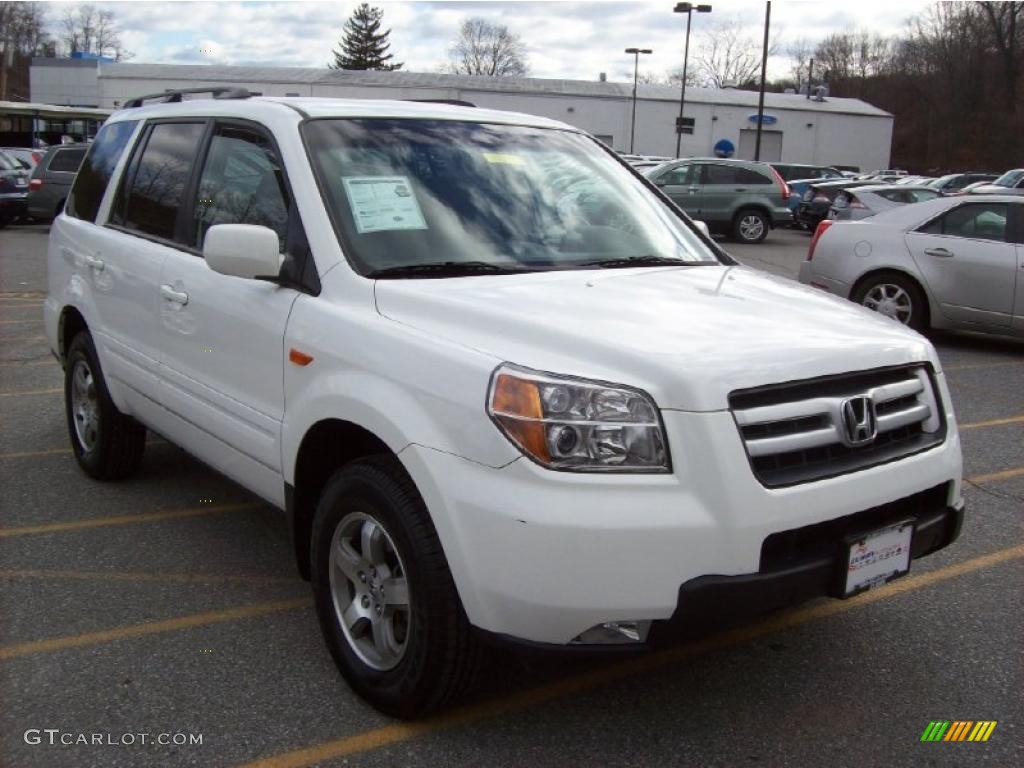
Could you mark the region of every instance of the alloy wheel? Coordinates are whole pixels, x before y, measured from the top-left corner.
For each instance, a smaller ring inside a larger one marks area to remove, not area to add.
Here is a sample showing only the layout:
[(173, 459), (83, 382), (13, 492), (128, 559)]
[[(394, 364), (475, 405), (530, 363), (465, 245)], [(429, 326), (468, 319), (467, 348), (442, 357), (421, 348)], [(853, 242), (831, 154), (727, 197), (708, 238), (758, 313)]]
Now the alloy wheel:
[(71, 405), (75, 433), (80, 445), (87, 452), (91, 452), (97, 443), (99, 430), (100, 408), (95, 379), (87, 361), (81, 358), (75, 362), (72, 374)]
[(881, 283), (872, 287), (865, 295), (862, 301), (863, 306), (896, 320), (905, 325), (909, 323), (913, 314), (913, 302), (908, 292), (898, 285), (887, 283)]
[(390, 535), (378, 520), (364, 512), (352, 512), (344, 517), (335, 530), (330, 549), (329, 574), (332, 599), (339, 624), (348, 643), (360, 660), (375, 670), (385, 671), (396, 667), (405, 655), (409, 639), (411, 610), (405, 568)]

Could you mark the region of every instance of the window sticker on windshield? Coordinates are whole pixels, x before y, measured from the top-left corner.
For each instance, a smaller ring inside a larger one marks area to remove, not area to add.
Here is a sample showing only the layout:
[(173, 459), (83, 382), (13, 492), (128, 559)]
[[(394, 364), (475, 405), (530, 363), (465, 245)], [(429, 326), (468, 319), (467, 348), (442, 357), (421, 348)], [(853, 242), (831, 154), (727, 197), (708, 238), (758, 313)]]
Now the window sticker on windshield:
[(525, 164), (523, 158), (517, 155), (500, 153), (483, 152), (484, 159), (493, 164), (521, 165)]
[(386, 231), (424, 229), (428, 228), (408, 177), (400, 176), (383, 176), (363, 177), (342, 177), (358, 234)]

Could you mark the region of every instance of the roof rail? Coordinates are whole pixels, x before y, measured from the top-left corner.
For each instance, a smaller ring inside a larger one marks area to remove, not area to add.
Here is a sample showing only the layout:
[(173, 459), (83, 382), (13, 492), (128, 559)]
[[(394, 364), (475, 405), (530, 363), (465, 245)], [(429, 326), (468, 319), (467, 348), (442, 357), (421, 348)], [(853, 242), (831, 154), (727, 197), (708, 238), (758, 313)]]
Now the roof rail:
[(450, 99), (406, 99), (406, 101), (418, 103), (431, 103), (452, 105), (456, 106), (471, 107), (475, 108), (476, 104), (464, 100)]
[(168, 90), (161, 93), (139, 96), (126, 101), (123, 108), (132, 108), (141, 107), (145, 101), (159, 99), (159, 103), (174, 103), (181, 102), (184, 94), (210, 93), (214, 99), (248, 99), (252, 95), (247, 89), (239, 87), (205, 87), (203, 88), (193, 88)]

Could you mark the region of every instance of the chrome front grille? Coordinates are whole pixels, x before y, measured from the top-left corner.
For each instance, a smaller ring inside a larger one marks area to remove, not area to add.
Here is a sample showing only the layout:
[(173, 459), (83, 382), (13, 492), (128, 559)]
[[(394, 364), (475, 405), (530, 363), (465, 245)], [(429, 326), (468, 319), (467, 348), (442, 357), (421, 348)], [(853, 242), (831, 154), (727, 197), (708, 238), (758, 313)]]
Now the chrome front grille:
[(874, 371), (785, 384), (732, 393), (729, 401), (755, 475), (768, 488), (792, 485), (845, 473), (901, 458), (941, 443), (945, 435), (945, 423), (929, 370), (924, 365)]

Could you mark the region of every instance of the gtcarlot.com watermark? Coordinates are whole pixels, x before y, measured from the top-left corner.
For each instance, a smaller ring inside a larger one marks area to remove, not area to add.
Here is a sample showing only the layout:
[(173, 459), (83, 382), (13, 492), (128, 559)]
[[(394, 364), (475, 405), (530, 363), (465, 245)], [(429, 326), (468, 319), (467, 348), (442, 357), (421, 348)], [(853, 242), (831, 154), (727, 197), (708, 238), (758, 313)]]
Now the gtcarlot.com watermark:
[(168, 732), (154, 733), (148, 732), (96, 733), (79, 732), (48, 728), (42, 729), (33, 729), (25, 730), (23, 737), (27, 745), (67, 746), (86, 745), (120, 747), (145, 746), (197, 746), (203, 744), (203, 733)]

